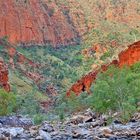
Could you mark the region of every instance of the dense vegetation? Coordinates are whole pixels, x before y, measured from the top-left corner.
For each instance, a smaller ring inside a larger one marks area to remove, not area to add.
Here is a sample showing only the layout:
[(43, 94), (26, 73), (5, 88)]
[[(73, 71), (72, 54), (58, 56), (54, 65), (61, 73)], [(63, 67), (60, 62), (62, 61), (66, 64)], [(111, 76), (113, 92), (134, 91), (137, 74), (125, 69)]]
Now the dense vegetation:
[(89, 96), (88, 97), (86, 93), (81, 94), (80, 97), (77, 97), (73, 94), (70, 98), (66, 100), (66, 97), (65, 99), (61, 98), (61, 103), (59, 107), (58, 108), (61, 118), (64, 114), (64, 112), (67, 111), (71, 113), (80, 110), (84, 108), (88, 108), (89, 107), (99, 113), (103, 113), (108, 114), (111, 118), (115, 112), (118, 112), (117, 116), (114, 116), (120, 118), (120, 120), (125, 121), (129, 120), (132, 116), (134, 112), (135, 112), (139, 109), (137, 105), (137, 104), (140, 100), (140, 90), (139, 86), (140, 82), (140, 73), (139, 75), (140, 67), (140, 63), (136, 63), (138, 64), (134, 64), (131, 68), (125, 67), (121, 69), (113, 67), (110, 67), (106, 72), (99, 74), (95, 84), (93, 84), (92, 91), (92, 95)]
[(0, 116), (5, 115), (7, 115), (15, 111), (16, 107), (16, 96), (12, 93), (7, 93), (5, 90), (1, 89), (0, 90)]
[[(134, 112), (138, 111), (140, 109), (137, 104), (138, 104), (140, 97), (140, 90), (139, 86), (140, 82), (140, 73), (139, 75), (140, 67), (140, 63), (137, 63), (130, 67), (131, 68), (125, 67), (121, 69), (114, 67), (110, 67), (106, 72), (99, 74), (95, 84), (94, 82), (92, 89), (92, 93), (91, 95), (87, 95), (87, 93), (82, 93), (79, 97), (75, 96), (75, 94), (72, 94), (70, 98), (68, 98), (63, 94), (59, 95), (59, 99), (56, 102), (56, 106), (52, 109), (54, 109), (54, 115), (59, 114), (60, 119), (65, 119), (63, 118), (67, 115), (90, 107), (91, 108), (95, 111), (99, 113), (101, 113), (108, 114), (112, 119), (114, 112), (118, 112), (116, 117), (120, 118), (121, 121), (126, 121), (130, 119)], [(50, 114), (43, 113), (38, 100), (35, 95), (36, 95), (35, 91), (33, 91), (22, 96), (16, 93), (7, 93), (3, 90), (0, 90), (0, 115), (5, 115), (13, 113), (19, 113), (25, 115), (27, 115), (33, 118), (34, 118), (35, 123), (39, 123), (43, 120), (45, 119), (49, 119), (50, 115)]]
[(80, 45), (78, 46), (70, 46), (66, 47), (54, 48), (51, 46), (47, 46), (41, 47), (43, 46), (36, 46), (24, 47), (17, 48), (18, 51), (34, 62), (37, 63), (41, 64), (40, 69), (32, 69), (29, 71), (34, 71), (40, 74), (41, 75), (45, 76), (47, 80), (46, 81), (42, 81), (41, 86), (43, 90), (46, 85), (52, 84), (57, 90), (60, 94), (64, 93), (69, 87), (81, 77), (91, 70), (91, 65), (94, 63), (95, 59), (93, 58), (86, 60), (83, 55), (82, 52), (82, 51), (84, 48), (84, 46)]

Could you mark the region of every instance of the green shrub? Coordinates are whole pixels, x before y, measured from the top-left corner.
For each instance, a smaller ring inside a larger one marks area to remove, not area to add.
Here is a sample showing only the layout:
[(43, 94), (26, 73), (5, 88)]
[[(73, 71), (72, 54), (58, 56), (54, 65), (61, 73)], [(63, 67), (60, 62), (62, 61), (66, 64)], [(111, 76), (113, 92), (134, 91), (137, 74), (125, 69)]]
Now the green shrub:
[(7, 93), (5, 90), (1, 89), (0, 90), (0, 116), (8, 115), (9, 114), (16, 110), (16, 106), (17, 108), (16, 103), (16, 96), (14, 94), (10, 92), (11, 93)]
[(48, 120), (48, 116), (46, 114), (40, 113), (39, 114), (35, 114), (33, 117), (33, 120), (35, 124), (41, 124), (43, 121)]
[(134, 73), (139, 73), (140, 71), (140, 63), (139, 62), (135, 64), (130, 67), (131, 71)]
[(84, 94), (83, 92), (80, 96), (76, 96), (75, 93), (71, 93), (71, 96), (70, 97), (60, 96), (60, 99), (58, 101), (56, 109), (57, 114), (59, 114), (60, 120), (63, 120), (64, 119), (66, 115), (76, 112), (81, 111), (84, 109), (88, 108), (89, 107), (88, 104), (88, 97), (86, 91)]
[(25, 93), (27, 94), (20, 96), (22, 95), (17, 96), (18, 103), (19, 109), (19, 113), (24, 114), (22, 115), (27, 115), (32, 116), (36, 114), (40, 113), (40, 106), (39, 102), (35, 99), (35, 97), (34, 93)]
[(107, 58), (112, 56), (110, 55), (112, 55), (110, 51), (105, 52), (101, 57), (101, 60), (105, 60)]
[(32, 93), (25, 93), (27, 94), (20, 96), (22, 95), (17, 95), (18, 109), (18, 113), (32, 118), (35, 124), (38, 124), (43, 123), (41, 122), (47, 119), (47, 114), (43, 114), (41, 108), (41, 106), (39, 102), (36, 98), (35, 92), (30, 92)]

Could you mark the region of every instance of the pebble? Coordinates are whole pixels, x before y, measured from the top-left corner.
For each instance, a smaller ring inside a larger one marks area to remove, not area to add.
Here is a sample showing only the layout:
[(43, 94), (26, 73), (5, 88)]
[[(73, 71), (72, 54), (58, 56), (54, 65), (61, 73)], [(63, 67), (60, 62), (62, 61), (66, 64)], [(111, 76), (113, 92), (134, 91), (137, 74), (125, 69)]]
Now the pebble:
[(37, 140), (43, 140), (43, 137), (39, 136), (38, 136), (34, 139)]
[(51, 135), (49, 133), (42, 130), (39, 130), (39, 134), (43, 139), (44, 140), (51, 140)]

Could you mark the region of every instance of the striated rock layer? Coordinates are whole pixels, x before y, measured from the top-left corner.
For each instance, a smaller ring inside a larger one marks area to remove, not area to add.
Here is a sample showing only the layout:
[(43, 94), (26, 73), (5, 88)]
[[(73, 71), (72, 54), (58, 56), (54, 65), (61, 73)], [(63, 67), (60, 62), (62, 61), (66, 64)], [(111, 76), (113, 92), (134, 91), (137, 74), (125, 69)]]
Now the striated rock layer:
[(78, 95), (85, 91), (89, 93), (90, 95), (90, 88), (92, 84), (96, 79), (98, 73), (101, 72), (106, 71), (110, 65), (114, 65), (121, 68), (121, 67), (126, 66), (124, 65), (130, 66), (135, 63), (139, 61), (140, 61), (140, 41), (138, 41), (133, 44), (127, 47), (129, 48), (123, 51), (119, 54), (119, 60), (113, 60), (110, 64), (102, 65), (100, 69), (95, 70), (89, 73), (85, 76), (83, 77), (74, 84), (72, 86), (68, 92), (67, 91), (67, 96), (71, 96), (69, 95), (73, 92), (77, 95)]
[(25, 56), (19, 52), (18, 53), (17, 49), (7, 42), (4, 42), (6, 41), (0, 39), (0, 48), (1, 46), (0, 55), (0, 86), (3, 87), (6, 91), (10, 91), (9, 79), (8, 74), (8, 70), (17, 71), (37, 84), (39, 83), (37, 82), (43, 79), (44, 80), (42, 75), (33, 71), (34, 68), (39, 68), (40, 64), (36, 63), (29, 59)]

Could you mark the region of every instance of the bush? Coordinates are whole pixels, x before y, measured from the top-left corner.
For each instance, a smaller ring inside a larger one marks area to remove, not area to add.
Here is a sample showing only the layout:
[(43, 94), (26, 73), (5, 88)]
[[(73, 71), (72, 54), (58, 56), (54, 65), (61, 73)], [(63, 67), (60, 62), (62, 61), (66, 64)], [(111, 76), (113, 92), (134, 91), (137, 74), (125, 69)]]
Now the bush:
[(40, 113), (40, 106), (39, 102), (35, 99), (35, 97), (34, 93), (26, 93), (26, 94), (22, 96), (20, 94), (19, 96), (17, 95), (18, 104), (19, 108), (19, 113), (24, 114), (22, 115), (27, 115), (32, 116), (36, 114)]
[(48, 116), (46, 114), (40, 113), (39, 114), (35, 114), (33, 117), (33, 120), (35, 124), (41, 124), (43, 121), (48, 120)]
[(0, 89), (0, 116), (8, 115), (14, 111), (15, 111), (17, 107), (16, 104), (16, 97), (13, 93), (9, 92), (11, 93), (7, 93), (4, 89)]
[(40, 102), (36, 99), (36, 95), (34, 94), (36, 94), (34, 91), (30, 93), (26, 93), (25, 95), (17, 95), (18, 109), (18, 113), (32, 118), (35, 124), (39, 124), (43, 122), (42, 121), (46, 120), (48, 116), (46, 115), (48, 114), (43, 114), (41, 108)]
[(139, 73), (140, 71), (140, 63), (139, 62), (135, 64), (130, 67), (131, 71), (134, 73)]
[(55, 104), (57, 104), (56, 111), (58, 115), (59, 113), (60, 120), (62, 120), (66, 117), (65, 116), (70, 114), (76, 112), (80, 111), (89, 107), (88, 104), (88, 97), (86, 91), (84, 94), (83, 92), (80, 96), (76, 96), (75, 93), (72, 93), (70, 97), (66, 97), (66, 99), (64, 95), (62, 96), (60, 96), (59, 100), (58, 98), (58, 103)]

